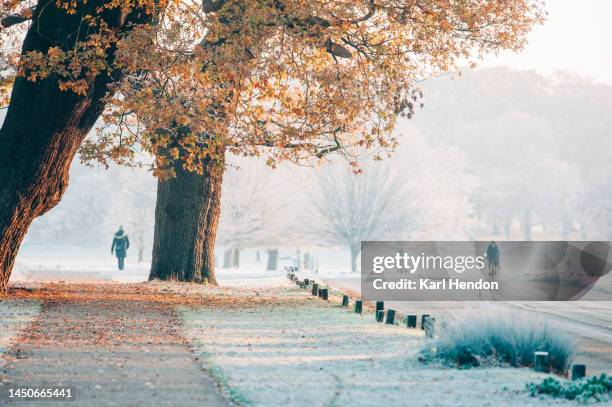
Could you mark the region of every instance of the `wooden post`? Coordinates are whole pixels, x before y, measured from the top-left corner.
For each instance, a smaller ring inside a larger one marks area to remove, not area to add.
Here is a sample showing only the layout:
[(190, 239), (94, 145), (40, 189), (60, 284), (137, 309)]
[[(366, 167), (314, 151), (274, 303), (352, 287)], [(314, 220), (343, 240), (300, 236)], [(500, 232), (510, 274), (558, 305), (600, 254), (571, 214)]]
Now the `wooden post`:
[(317, 296), (318, 294), (318, 284), (314, 283), (313, 282), (312, 288), (312, 292), (311, 290), (312, 295)]
[(327, 301), (328, 299), (328, 288), (322, 288), (324, 289), (320, 289), (320, 296), (322, 299)]
[(571, 376), (571, 380), (577, 380), (585, 377), (586, 375), (586, 366), (583, 364), (574, 364), (572, 365)]
[(540, 351), (536, 351), (534, 354), (534, 370), (538, 372), (544, 372), (548, 373), (550, 368), (549, 357), (549, 356), (548, 352)]
[(407, 329), (408, 328), (416, 328), (417, 326), (417, 315), (407, 315), (405, 320)]
[(362, 304), (363, 306), (362, 300), (357, 300), (356, 299), (355, 304), (354, 312), (357, 313), (361, 314), (362, 312)]
[(425, 319), (425, 324), (424, 328), (426, 335), (426, 337), (431, 338), (435, 337), (435, 318), (428, 316)]
[(378, 320), (378, 312), (382, 310), (384, 314), (384, 302), (382, 301), (376, 301), (376, 305), (375, 316)]
[(426, 318), (430, 316), (429, 314), (423, 314), (421, 317), (421, 329), (423, 330), (425, 329), (424, 326)]
[(376, 318), (377, 322), (382, 323), (384, 319), (384, 310), (378, 310), (376, 314)]
[(386, 320), (386, 324), (390, 324), (393, 325), (395, 321), (395, 317), (396, 311), (393, 309), (388, 309), (387, 314)]
[(349, 303), (349, 296), (347, 295), (343, 295), (342, 301), (342, 305), (340, 306), (344, 307), (348, 307)]

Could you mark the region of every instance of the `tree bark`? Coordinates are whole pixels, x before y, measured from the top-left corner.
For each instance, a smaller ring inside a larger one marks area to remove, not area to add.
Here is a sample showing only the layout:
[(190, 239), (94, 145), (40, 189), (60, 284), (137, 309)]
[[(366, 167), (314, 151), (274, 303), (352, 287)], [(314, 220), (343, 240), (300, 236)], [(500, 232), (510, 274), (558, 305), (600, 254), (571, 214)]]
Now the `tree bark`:
[(232, 249), (226, 249), (224, 252), (223, 259), (223, 263), (222, 267), (225, 268), (230, 268), (232, 265), (232, 253), (233, 253)]
[(499, 235), (499, 228), (498, 224), (496, 220), (493, 221), (492, 230), (492, 234), (495, 236)]
[(512, 228), (512, 219), (510, 218), (506, 218), (504, 225), (505, 238), (509, 240), (511, 238)]
[(524, 240), (529, 242), (532, 238), (532, 230), (531, 215), (531, 211), (529, 210), (525, 210), (523, 214), (523, 228)]
[(302, 267), (302, 256), (300, 247), (297, 247), (296, 250), (296, 262), (295, 266), (299, 269), (303, 268)]
[(562, 235), (564, 240), (569, 240), (573, 227), (573, 223), (572, 219), (568, 217), (564, 217), (563, 219), (562, 226)]
[(311, 257), (309, 252), (305, 253), (303, 257), (303, 261), (304, 269), (308, 270), (312, 270), (311, 261)]
[(278, 252), (277, 248), (272, 250), (268, 250), (267, 269), (268, 271), (272, 271), (277, 270), (278, 266)]
[(351, 247), (350, 245), (351, 265), (351, 271), (354, 273), (358, 271), (357, 259), (360, 251), (360, 245), (352, 245)]
[(232, 252), (232, 267), (240, 268), (240, 249), (236, 248), (234, 248)]
[[(77, 95), (70, 91), (61, 91), (58, 86), (58, 77), (54, 75), (32, 82), (20, 76), (15, 80), (7, 113), (0, 132), (0, 251), (0, 292), (6, 289), (12, 268), (20, 245), (32, 221), (56, 205), (60, 200), (68, 184), (68, 173), (71, 162), (84, 138), (91, 129), (105, 107), (102, 98), (109, 95), (108, 84), (120, 77), (120, 72), (104, 72), (88, 80), (89, 87), (86, 95)], [(78, 2), (77, 13), (72, 16), (57, 8), (56, 2), (40, 1), (34, 12), (31, 25), (25, 37), (22, 48), (22, 54), (32, 51), (46, 52), (50, 47), (59, 45), (67, 49), (72, 48), (76, 40), (84, 40), (92, 31), (80, 30), (82, 14), (94, 14), (94, 10), (108, 1)], [(142, 10), (135, 10), (127, 16), (122, 16), (118, 10), (107, 10), (101, 15), (109, 26), (126, 32), (133, 23), (144, 23), (150, 19)], [(112, 62), (115, 50), (107, 50), (107, 59)]]
[(221, 187), (223, 175), (223, 162), (207, 161), (203, 175), (183, 170), (179, 162), (175, 167), (177, 177), (158, 181), (157, 198), (155, 216), (153, 256), (149, 279), (171, 280), (217, 284), (214, 271), (214, 247), (220, 212)]

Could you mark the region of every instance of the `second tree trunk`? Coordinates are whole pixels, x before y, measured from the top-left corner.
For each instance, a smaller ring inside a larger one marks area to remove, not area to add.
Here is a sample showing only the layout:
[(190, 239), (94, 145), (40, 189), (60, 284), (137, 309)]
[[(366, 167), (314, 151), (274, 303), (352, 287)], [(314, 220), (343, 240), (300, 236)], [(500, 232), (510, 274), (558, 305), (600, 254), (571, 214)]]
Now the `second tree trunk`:
[(173, 280), (180, 281), (216, 283), (214, 268), (214, 248), (220, 212), (221, 187), (223, 174), (222, 163), (206, 162), (203, 175), (183, 170), (179, 165), (176, 169), (176, 178), (158, 181), (152, 265), (149, 279)]

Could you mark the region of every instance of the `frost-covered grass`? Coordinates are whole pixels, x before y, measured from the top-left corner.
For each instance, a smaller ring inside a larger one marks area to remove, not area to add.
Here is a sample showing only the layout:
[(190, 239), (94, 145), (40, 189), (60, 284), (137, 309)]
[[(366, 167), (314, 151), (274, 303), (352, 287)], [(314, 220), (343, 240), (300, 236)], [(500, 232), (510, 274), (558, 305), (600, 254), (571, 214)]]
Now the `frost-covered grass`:
[(505, 311), (501, 313), (475, 315), (452, 322), (442, 330), (439, 338), (432, 348), (424, 351), (425, 359), (437, 359), (459, 367), (484, 366), (499, 366), (508, 365), (516, 367), (521, 366), (529, 367), (533, 365), (534, 351), (548, 351), (552, 370), (558, 373), (565, 373), (570, 365), (575, 349), (575, 344), (569, 337), (554, 326), (541, 319), (530, 316), (526, 313)]
[[(528, 369), (491, 368), (458, 370), (438, 365), (423, 365), (417, 359), (426, 340), (422, 331), (375, 323), (372, 313), (361, 316), (311, 297), (292, 306), (269, 304), (247, 308), (218, 306), (199, 309), (178, 308), (184, 324), (184, 333), (201, 356), (205, 367), (225, 389), (230, 398), (239, 404), (258, 406), (378, 406), (524, 406), (558, 405), (558, 401), (533, 399), (525, 390), (525, 382), (539, 380), (548, 376)], [(287, 294), (286, 290), (278, 290), (280, 299)], [(303, 295), (290, 290), (292, 296)]]
[(17, 337), (22, 329), (26, 327), (41, 311), (41, 307), (39, 303), (35, 301), (25, 300), (0, 300), (0, 356), (5, 353), (8, 348), (14, 341)]

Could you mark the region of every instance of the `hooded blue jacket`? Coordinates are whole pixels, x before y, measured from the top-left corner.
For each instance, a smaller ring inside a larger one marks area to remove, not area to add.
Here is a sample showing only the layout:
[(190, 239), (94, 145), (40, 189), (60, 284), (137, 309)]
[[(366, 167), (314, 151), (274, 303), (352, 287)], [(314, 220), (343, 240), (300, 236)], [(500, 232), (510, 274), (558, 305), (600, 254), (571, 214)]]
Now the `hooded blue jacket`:
[(111, 248), (111, 252), (115, 253), (116, 257), (120, 257), (122, 258), (126, 257), (127, 251), (129, 247), (129, 240), (127, 236), (121, 228), (115, 233), (112, 244)]

